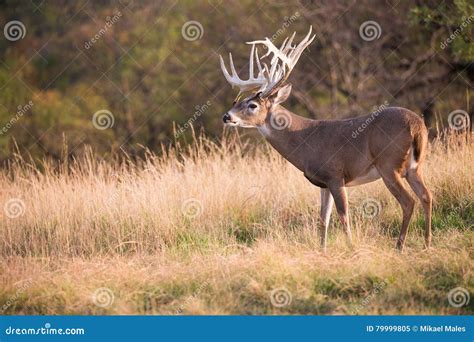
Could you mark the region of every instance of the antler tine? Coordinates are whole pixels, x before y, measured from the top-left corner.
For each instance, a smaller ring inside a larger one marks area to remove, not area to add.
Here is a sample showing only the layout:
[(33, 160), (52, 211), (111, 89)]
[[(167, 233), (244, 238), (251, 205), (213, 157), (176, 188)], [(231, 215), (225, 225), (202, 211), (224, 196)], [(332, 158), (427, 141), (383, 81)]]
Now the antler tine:
[(291, 49), (295, 49), (294, 48), (292, 45), (294, 39), (296, 35), (296, 33), (295, 31), (289, 40), (287, 44), (288, 45), (287, 47)]
[(254, 77), (254, 59), (255, 45), (252, 45), (252, 46), (249, 59), (249, 79), (250, 79)]
[[(221, 69), (227, 81), (234, 87), (234, 85), (233, 80), (231, 76), (228, 72), (226, 68), (225, 63), (221, 55), (219, 55), (220, 61)], [(232, 60), (231, 54), (229, 52), (230, 59)]]
[(261, 57), (262, 59), (268, 56), (272, 53), (281, 60), (284, 61), (287, 59), (286, 55), (271, 42), (269, 38), (265, 38), (265, 40), (258, 40), (245, 43), (248, 44), (261, 44), (267, 47), (268, 51), (265, 55)]
[(232, 87), (237, 86), (239, 89), (239, 95), (244, 91), (266, 86), (267, 82), (268, 83), (263, 70), (257, 53), (257, 66), (259, 70), (258, 74), (255, 78), (254, 67), (254, 62), (256, 47), (254, 43), (251, 50), (249, 60), (249, 77), (247, 80), (243, 80), (239, 77), (234, 64), (231, 53), (229, 53), (229, 58), (231, 75), (227, 70), (222, 56), (219, 56), (220, 60), (221, 68), (227, 81), (231, 84)]
[(258, 48), (256, 48), (255, 51), (256, 58), (257, 64), (257, 66), (259, 70), (259, 76), (260, 74), (263, 70), (261, 64), (260, 59), (258, 55)]
[[(305, 48), (315, 39), (315, 35), (311, 38), (312, 31), (312, 27), (310, 27), (309, 32), (301, 42), (295, 46), (291, 46), (293, 41), (296, 33), (294, 33), (290, 38), (285, 39), (279, 51), (269, 40), (261, 41), (258, 42), (265, 45), (269, 48), (269, 52), (267, 55), (271, 52), (275, 53), (272, 59), (272, 67), (274, 63), (278, 64), (278, 61), (275, 62), (275, 59), (280, 59), (282, 63), (281, 68), (277, 74), (282, 76), (281, 78), (270, 87), (266, 90), (266, 94), (273, 92), (274, 89), (276, 89), (284, 83), (289, 76), (292, 70), (296, 64)], [(272, 49), (269, 44), (274, 47)], [(284, 58), (280, 58), (283, 54)]]
[[(252, 45), (249, 58), (249, 76), (248, 80), (244, 80), (240, 79), (235, 68), (231, 53), (229, 53), (230, 70), (232, 74), (229, 74), (222, 56), (219, 55), (221, 68), (227, 81), (233, 86), (240, 87), (239, 95), (246, 90), (252, 90), (257, 88), (267, 94), (278, 88), (288, 77), (306, 47), (315, 39), (315, 35), (311, 38), (312, 30), (311, 26), (309, 31), (305, 38), (298, 44), (293, 47), (293, 43), (296, 33), (285, 39), (279, 49), (274, 45), (269, 38), (247, 42), (247, 44)], [(257, 44), (261, 44), (267, 47), (268, 51), (261, 57), (258, 56)], [(261, 60), (271, 55), (269, 54), (274, 54), (270, 60), (270, 67), (265, 63), (261, 63)], [(256, 59), (258, 71), (257, 77), (255, 75), (255, 59)]]
[(241, 82), (241, 79), (240, 79), (236, 70), (233, 62), (232, 55), (230, 52), (229, 55), (230, 66), (232, 74), (232, 78), (239, 83)]
[(308, 33), (304, 39), (289, 53), (289, 59), (291, 62), (291, 68), (293, 68), (296, 64), (305, 48), (312, 43), (316, 36), (315, 34), (310, 40), (310, 38), (312, 31), (312, 26), (310, 26), (310, 29)]
[(279, 59), (286, 58), (284, 51), (287, 49), (285, 49), (286, 39), (279, 50), (272, 44), (274, 49), (269, 47), (269, 52), (266, 54), (267, 56), (272, 52), (278, 51), (278, 54), (275, 52), (270, 62), (270, 69), (267, 68), (267, 74), (268, 82), (267, 86), (263, 90), (264, 96), (268, 95), (271, 91), (280, 81), (284, 77), (285, 73), (286, 65), (287, 61), (283, 60), (281, 65), (278, 64)]

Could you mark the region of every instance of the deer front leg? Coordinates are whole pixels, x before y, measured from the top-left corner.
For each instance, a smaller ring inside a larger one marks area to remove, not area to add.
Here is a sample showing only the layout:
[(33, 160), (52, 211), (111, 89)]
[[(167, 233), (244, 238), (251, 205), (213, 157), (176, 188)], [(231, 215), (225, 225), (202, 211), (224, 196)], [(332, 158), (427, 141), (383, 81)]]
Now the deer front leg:
[(326, 254), (327, 238), (327, 233), (330, 220), (330, 217), (334, 201), (330, 191), (326, 188), (321, 188), (320, 193), (321, 197), (320, 224), (320, 231), (321, 247)]
[(346, 234), (348, 246), (352, 247), (352, 239), (348, 209), (348, 200), (346, 190), (342, 183), (338, 182), (329, 185), (329, 189), (334, 199), (336, 207), (341, 223), (344, 228)]

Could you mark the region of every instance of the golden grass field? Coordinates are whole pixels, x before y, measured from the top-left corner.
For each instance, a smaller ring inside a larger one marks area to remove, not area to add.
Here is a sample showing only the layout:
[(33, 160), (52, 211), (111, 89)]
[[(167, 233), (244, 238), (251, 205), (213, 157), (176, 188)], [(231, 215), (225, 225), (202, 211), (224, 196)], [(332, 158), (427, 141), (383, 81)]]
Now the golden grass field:
[(459, 308), (448, 302), (448, 293), (459, 286), (474, 294), (473, 260), (474, 224), (474, 145), (453, 141), (447, 146), (437, 141), (431, 146), (425, 169), (426, 181), (434, 196), (433, 247), (429, 250), (423, 250), (423, 216), (418, 202), (410, 228), (405, 252), (401, 254), (394, 249), (401, 219), (401, 209), (381, 181), (348, 189), (355, 244), (352, 250), (348, 248), (334, 211), (329, 233), (328, 253), (323, 254), (318, 246), (319, 189), (311, 185), (302, 174), (266, 145), (250, 148), (233, 137), (218, 145), (200, 138), (191, 147), (167, 151), (161, 158), (151, 154), (141, 162), (104, 162), (89, 154), (82, 159), (55, 167), (50, 163), (35, 165), (19, 158), (0, 174), (0, 203), (4, 209), (0, 213), (0, 312), (7, 314), (474, 314), (474, 299)]

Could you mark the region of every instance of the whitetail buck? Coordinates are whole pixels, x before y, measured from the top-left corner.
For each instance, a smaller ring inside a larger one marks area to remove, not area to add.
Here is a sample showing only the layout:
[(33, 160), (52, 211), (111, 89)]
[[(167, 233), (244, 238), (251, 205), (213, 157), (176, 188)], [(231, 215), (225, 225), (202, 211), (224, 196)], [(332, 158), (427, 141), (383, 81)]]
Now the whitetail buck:
[[(414, 200), (404, 186), (402, 178), (406, 179), (423, 206), (425, 219), (425, 246), (429, 248), (431, 239), (431, 219), (432, 197), (423, 180), (422, 167), (427, 151), (427, 130), (422, 119), (410, 110), (397, 107), (384, 108), (366, 116), (340, 120), (311, 120), (295, 114), (279, 105), (289, 97), (291, 90), (291, 84), (284, 84), (304, 50), (316, 37), (311, 37), (312, 27), (309, 32), (298, 45), (293, 45), (295, 33), (290, 39), (286, 38), (279, 50), (269, 39), (248, 42), (251, 46), (249, 65), (249, 78), (245, 80), (240, 79), (236, 71), (230, 54), (231, 75), (227, 70), (220, 55), (221, 67), (225, 77), (232, 87), (236, 86), (241, 90), (232, 107), (223, 117), (224, 123), (232, 126), (257, 128), (266, 139), (280, 154), (301, 171), (311, 183), (321, 188), (321, 227), (320, 231), (322, 249), (326, 249), (327, 233), (332, 207), (334, 202), (349, 243), (352, 244), (346, 187), (364, 184), (382, 178), (384, 183), (400, 204), (403, 212), (403, 217), (397, 248), (403, 250), (409, 223), (414, 207)], [(259, 58), (256, 46), (261, 44), (267, 48), (267, 53)], [(243, 92), (251, 92), (245, 99), (238, 99)], [(256, 77), (254, 67), (255, 61), (258, 69)]]

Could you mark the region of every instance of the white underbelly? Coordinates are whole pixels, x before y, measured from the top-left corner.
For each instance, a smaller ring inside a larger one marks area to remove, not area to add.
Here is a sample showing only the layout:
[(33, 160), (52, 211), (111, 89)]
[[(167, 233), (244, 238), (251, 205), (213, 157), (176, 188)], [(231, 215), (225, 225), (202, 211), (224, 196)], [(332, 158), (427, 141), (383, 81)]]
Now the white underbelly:
[(380, 178), (380, 174), (379, 173), (375, 167), (373, 167), (365, 174), (360, 176), (345, 184), (345, 186), (354, 186), (369, 183), (374, 181)]

